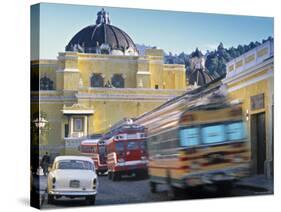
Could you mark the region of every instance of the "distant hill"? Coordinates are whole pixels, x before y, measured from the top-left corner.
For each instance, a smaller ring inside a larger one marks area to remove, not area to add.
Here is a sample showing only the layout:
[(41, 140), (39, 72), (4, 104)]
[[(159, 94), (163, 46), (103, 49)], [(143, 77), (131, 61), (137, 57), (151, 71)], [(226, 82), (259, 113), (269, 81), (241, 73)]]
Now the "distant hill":
[[(256, 42), (251, 42), (247, 45), (240, 44), (236, 47), (225, 48), (222, 42), (219, 43), (217, 49), (212, 51), (208, 51), (204, 54), (205, 60), (205, 66), (208, 72), (215, 78), (224, 75), (226, 72), (226, 63), (235, 58), (260, 45), (265, 42), (269, 40), (273, 40), (272, 36), (267, 38), (261, 41), (263, 42), (254, 41)], [(191, 53), (187, 53), (183, 52), (177, 55), (170, 52), (168, 53), (165, 52), (164, 61), (167, 64), (184, 64), (186, 68), (187, 75), (190, 71), (190, 65)], [(144, 44), (135, 44), (141, 56), (145, 55), (145, 50), (149, 48), (157, 48), (154, 46), (148, 46)]]
[(216, 71), (220, 74), (222, 74), (226, 73), (226, 63), (235, 58), (247, 52), (256, 47), (269, 40), (273, 40), (272, 36), (267, 38), (268, 39), (263, 39), (261, 43), (257, 41), (255, 42), (251, 42), (247, 45), (238, 45), (236, 48), (232, 47), (227, 49), (225, 48), (224, 47), (222, 43), (220, 43), (215, 51), (209, 52), (209, 53), (206, 58), (206, 62), (205, 65), (211, 74)]

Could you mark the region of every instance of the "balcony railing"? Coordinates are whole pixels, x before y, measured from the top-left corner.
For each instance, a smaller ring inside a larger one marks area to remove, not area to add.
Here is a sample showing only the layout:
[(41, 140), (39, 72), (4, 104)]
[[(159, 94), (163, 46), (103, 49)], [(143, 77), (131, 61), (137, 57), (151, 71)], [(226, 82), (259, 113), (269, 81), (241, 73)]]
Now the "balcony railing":
[(268, 41), (253, 49), (234, 59), (230, 61), (226, 64), (227, 68), (227, 72), (226, 79), (231, 78), (238, 75), (239, 74), (260, 64), (264, 61), (270, 58), (274, 55), (274, 42), (272, 41)]

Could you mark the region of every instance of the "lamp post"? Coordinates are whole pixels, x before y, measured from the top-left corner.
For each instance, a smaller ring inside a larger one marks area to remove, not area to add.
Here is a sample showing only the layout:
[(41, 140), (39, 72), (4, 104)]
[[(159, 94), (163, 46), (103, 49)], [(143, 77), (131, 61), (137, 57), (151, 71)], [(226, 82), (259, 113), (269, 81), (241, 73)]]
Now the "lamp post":
[(40, 135), (42, 131), (48, 122), (45, 118), (41, 116), (41, 115), (40, 113), (39, 118), (36, 118), (33, 122), (35, 125), (39, 130), (39, 133)]

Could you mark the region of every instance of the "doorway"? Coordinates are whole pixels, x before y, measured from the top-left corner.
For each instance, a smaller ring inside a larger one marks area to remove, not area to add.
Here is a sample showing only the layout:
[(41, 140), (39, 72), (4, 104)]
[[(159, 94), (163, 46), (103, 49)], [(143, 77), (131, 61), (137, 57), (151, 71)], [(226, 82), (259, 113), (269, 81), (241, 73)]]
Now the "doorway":
[(260, 113), (252, 115), (251, 116), (251, 142), (252, 156), (253, 174), (263, 174), (265, 173), (264, 169), (264, 165), (266, 158), (266, 142), (265, 121), (265, 113), (263, 112), (264, 113)]

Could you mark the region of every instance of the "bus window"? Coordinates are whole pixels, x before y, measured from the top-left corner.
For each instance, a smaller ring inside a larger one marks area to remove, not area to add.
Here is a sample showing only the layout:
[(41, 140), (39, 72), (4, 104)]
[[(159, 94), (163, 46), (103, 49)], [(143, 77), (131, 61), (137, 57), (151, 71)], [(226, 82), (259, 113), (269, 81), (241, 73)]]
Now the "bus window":
[(117, 142), (116, 145), (116, 151), (119, 152), (123, 152), (124, 150), (124, 143), (122, 142)]
[(222, 142), (226, 140), (225, 137), (225, 128), (223, 124), (218, 125), (206, 126), (202, 128), (203, 142), (205, 144), (209, 144)]
[(181, 146), (189, 147), (190, 146), (198, 145), (199, 143), (199, 128), (195, 127), (191, 128), (187, 128), (183, 129), (180, 130), (180, 140)]
[(128, 142), (127, 145), (127, 150), (137, 150), (139, 148), (138, 143), (139, 142)]
[(228, 139), (231, 140), (240, 140), (244, 138), (245, 138), (244, 126), (243, 122), (234, 122), (236, 123), (231, 123), (227, 125), (227, 132), (226, 130), (228, 137)]

